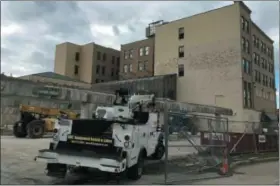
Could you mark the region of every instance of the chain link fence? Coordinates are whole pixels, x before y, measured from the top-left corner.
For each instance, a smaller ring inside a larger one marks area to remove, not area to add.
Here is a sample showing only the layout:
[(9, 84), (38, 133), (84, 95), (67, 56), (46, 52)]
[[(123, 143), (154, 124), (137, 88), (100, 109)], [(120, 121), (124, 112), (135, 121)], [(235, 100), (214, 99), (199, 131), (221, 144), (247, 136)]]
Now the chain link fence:
[(165, 112), (164, 124), (164, 132), (167, 137), (165, 142), (166, 148), (164, 183), (167, 184), (185, 183), (192, 180), (219, 177), (220, 173), (226, 162), (227, 166), (232, 162), (236, 155), (254, 154), (269, 152), (278, 152), (279, 148), (279, 125), (278, 121), (262, 122), (244, 122), (230, 121), (226, 118), (215, 115), (204, 115), (178, 112), (174, 112), (170, 110)]
[[(217, 116), (210, 116), (195, 114), (191, 114), (168, 111), (165, 120), (166, 127), (165, 125), (166, 146), (165, 169), (165, 184), (170, 183), (176, 183), (182, 181), (190, 181), (194, 179), (200, 179), (206, 176), (217, 176), (220, 170), (226, 154), (227, 157), (227, 143), (229, 138), (228, 131), (228, 119)], [(176, 161), (172, 161), (176, 157)]]

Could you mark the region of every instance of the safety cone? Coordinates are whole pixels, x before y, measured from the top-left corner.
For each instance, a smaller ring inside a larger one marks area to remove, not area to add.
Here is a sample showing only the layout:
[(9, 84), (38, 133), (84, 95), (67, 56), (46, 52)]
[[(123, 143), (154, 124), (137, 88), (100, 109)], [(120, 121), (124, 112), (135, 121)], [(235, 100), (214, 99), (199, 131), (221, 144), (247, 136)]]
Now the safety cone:
[(227, 149), (225, 149), (224, 152), (223, 161), (222, 166), (220, 170), (220, 172), (223, 176), (224, 175), (228, 174), (229, 170), (228, 159), (227, 153)]

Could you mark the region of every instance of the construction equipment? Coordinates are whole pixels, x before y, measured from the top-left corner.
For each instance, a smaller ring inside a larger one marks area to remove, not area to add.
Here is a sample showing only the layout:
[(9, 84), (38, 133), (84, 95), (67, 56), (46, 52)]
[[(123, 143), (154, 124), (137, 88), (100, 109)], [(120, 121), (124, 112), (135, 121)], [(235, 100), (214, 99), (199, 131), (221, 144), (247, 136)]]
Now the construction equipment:
[(122, 175), (123, 173), (127, 173), (128, 178), (136, 180), (142, 176), (144, 163), (145, 159), (160, 160), (165, 153), (164, 136), (160, 128), (159, 117), (160, 113), (150, 107), (154, 107), (154, 95), (133, 95), (128, 98), (128, 93), (124, 90), (117, 91), (118, 96), (115, 101), (113, 106), (109, 107), (97, 107), (95, 115), (96, 117), (92, 119), (60, 119), (58, 123), (56, 133), (55, 133), (48, 149), (39, 150), (38, 156), (35, 157), (35, 161), (47, 162), (47, 175), (55, 177), (65, 177), (69, 167), (82, 168), (82, 170), (88, 169), (99, 170), (104, 172)]
[(58, 117), (59, 118), (65, 118), (74, 119), (79, 117), (79, 114), (75, 113), (69, 109), (73, 106), (70, 104), (68, 104), (68, 109), (64, 110), (63, 110), (56, 108), (45, 108), (37, 106), (24, 105), (20, 105), (20, 120), (16, 122), (15, 123), (13, 127), (13, 133), (15, 137), (22, 138), (27, 137), (27, 136), (31, 138), (39, 138), (43, 137), (44, 134), (48, 132), (53, 132), (55, 123)]

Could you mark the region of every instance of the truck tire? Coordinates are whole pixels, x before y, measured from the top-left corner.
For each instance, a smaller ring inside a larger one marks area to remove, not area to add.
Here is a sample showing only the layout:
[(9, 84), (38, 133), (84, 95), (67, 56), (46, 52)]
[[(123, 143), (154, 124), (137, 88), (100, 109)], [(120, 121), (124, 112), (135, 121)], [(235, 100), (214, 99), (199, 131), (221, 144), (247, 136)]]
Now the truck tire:
[(34, 120), (30, 122), (27, 126), (27, 131), (29, 138), (42, 138), (44, 134), (45, 130), (45, 122), (42, 120)]
[(155, 151), (152, 155), (152, 159), (155, 160), (161, 160), (165, 153), (165, 145), (164, 147), (163, 142), (159, 142), (156, 147)]
[(137, 180), (141, 178), (143, 173), (144, 162), (145, 154), (144, 156), (144, 151), (142, 150), (139, 154), (137, 163), (131, 167), (129, 169), (128, 167), (127, 177), (132, 180)]
[[(23, 122), (21, 121), (19, 121), (15, 123), (13, 127), (13, 133), (15, 137), (20, 138), (25, 138), (27, 135), (27, 133), (25, 129), (23, 128), (22, 127)], [(21, 125), (21, 126), (18, 125), (22, 124)]]

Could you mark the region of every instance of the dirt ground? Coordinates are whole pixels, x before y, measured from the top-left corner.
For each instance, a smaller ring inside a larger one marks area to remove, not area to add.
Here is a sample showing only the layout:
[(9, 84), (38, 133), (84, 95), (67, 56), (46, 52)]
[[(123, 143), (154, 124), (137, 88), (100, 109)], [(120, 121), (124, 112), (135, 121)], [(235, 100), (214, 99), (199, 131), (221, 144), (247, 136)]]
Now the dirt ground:
[[(38, 139), (18, 139), (11, 136), (1, 136), (1, 184), (52, 184), (56, 183), (67, 184), (74, 184), (70, 181), (74, 177), (67, 178), (62, 182), (60, 180), (46, 176), (44, 172), (46, 164), (34, 161), (34, 157), (36, 156), (39, 149), (48, 148), (50, 138)], [(279, 166), (278, 162), (269, 162), (271, 163), (266, 163), (244, 167), (241, 167), (234, 176), (227, 178), (207, 180), (198, 182), (200, 184), (275, 184), (278, 179), (279, 181)], [(157, 164), (147, 164), (145, 174), (139, 181), (135, 182), (124, 180), (123, 184), (158, 184), (163, 183), (163, 173), (164, 167), (162, 162)], [(192, 147), (176, 148), (174, 147), (169, 149), (169, 158), (195, 152), (195, 151)], [(170, 166), (169, 171), (173, 173), (169, 176), (175, 175), (184, 179), (188, 176), (182, 172), (174, 162), (174, 166)], [(176, 145), (180, 144), (188, 144), (184, 141), (169, 142)], [(101, 182), (92, 181), (86, 184), (102, 184)], [(178, 162), (178, 164), (182, 164), (182, 162)], [(185, 183), (177, 183), (180, 184), (187, 184)], [(84, 184), (82, 182), (77, 184)]]

